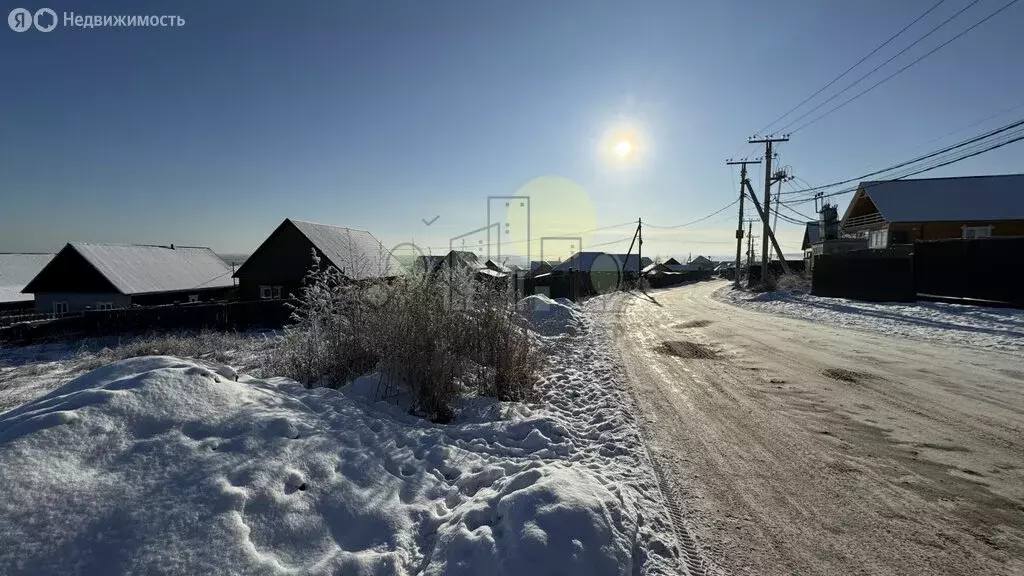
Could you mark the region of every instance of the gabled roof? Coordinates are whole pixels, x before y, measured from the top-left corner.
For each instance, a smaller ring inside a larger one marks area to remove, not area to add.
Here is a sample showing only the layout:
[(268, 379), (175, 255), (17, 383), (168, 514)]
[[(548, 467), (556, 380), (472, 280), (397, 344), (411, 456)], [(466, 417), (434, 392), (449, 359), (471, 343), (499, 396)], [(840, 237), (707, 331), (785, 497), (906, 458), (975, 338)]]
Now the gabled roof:
[(638, 271), (639, 260), (637, 254), (611, 254), (603, 252), (585, 252), (577, 252), (565, 261), (552, 268), (557, 271), (579, 270), (588, 271)]
[(802, 250), (807, 250), (811, 245), (821, 241), (820, 226), (820, 222), (816, 221), (811, 222), (806, 222), (802, 245)]
[(445, 257), (440, 255), (424, 255), (417, 257), (414, 265), (417, 272), (424, 273), (428, 273), (433, 271), (443, 262)]
[(704, 256), (698, 255), (697, 257), (692, 259), (688, 264), (696, 266), (709, 266), (714, 265), (712, 261)]
[(502, 264), (491, 259), (488, 259), (484, 264), (485, 268), (501, 273), (507, 274), (512, 272), (512, 269)]
[(48, 254), (0, 253), (0, 302), (29, 301), (33, 299), (33, 295), (21, 293), (24, 287), (53, 259), (54, 255)]
[(464, 268), (477, 270), (483, 267), (480, 262), (476, 254), (470, 251), (464, 251), (452, 250), (443, 257), (442, 262), (438, 265), (443, 266), (461, 267)]
[(888, 222), (939, 222), (1024, 220), (1024, 174), (876, 181), (867, 181), (859, 183), (858, 190), (847, 209), (846, 214), (858, 199), (865, 195), (874, 203), (882, 217)]
[(119, 292), (126, 295), (135, 295), (229, 287), (233, 285), (231, 268), (208, 247), (178, 247), (81, 243), (69, 243), (23, 291), (27, 293), (36, 292), (36, 280), (44, 273), (61, 264), (61, 256), (68, 251), (76, 252)]
[(293, 225), (322, 253), (327, 260), (348, 278), (354, 280), (385, 277), (398, 275), (402, 269), (401, 265), (395, 257), (368, 231), (291, 219), (286, 219)]

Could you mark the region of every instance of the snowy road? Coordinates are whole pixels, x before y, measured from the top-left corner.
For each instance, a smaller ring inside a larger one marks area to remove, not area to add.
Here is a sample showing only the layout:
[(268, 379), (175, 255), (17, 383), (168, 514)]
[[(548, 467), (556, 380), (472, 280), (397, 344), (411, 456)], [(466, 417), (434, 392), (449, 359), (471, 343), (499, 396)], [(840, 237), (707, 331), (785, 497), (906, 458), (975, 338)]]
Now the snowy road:
[(1024, 574), (1024, 364), (1019, 355), (893, 337), (744, 309), (711, 297), (722, 281), (652, 292), (649, 299), (632, 294), (609, 298), (606, 320), (614, 334), (645, 419), (650, 450), (672, 480), (668, 487), (682, 503), (689, 532), (718, 572), (739, 574)]

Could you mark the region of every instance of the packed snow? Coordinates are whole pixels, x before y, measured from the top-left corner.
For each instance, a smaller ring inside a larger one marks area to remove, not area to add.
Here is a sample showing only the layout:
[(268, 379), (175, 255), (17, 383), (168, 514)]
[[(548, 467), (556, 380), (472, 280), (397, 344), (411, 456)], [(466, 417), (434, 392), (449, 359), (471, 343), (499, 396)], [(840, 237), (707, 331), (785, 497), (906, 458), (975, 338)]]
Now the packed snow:
[(973, 346), (1008, 351), (1024, 351), (1024, 310), (926, 302), (910, 303), (878, 303), (836, 298), (820, 297), (794, 291), (783, 291), (757, 293), (733, 289), (730, 284), (715, 293), (717, 297), (733, 304), (765, 312), (787, 315), (819, 323), (877, 332), (900, 337), (928, 339), (960, 346)]
[(642, 443), (627, 388), (607, 346), (602, 345), (583, 312), (571, 304), (553, 302), (556, 315), (570, 314), (576, 336), (541, 339), (557, 356), (540, 384), (541, 402), (529, 405), (470, 398), (452, 424), (433, 424), (412, 415), (392, 401), (376, 400), (371, 374), (340, 390), (308, 389), (284, 379), (255, 379), (215, 362), (154, 355), (124, 360), (88, 372), (49, 394), (0, 415), (0, 573), (325, 574), (675, 574), (681, 570), (670, 521)]

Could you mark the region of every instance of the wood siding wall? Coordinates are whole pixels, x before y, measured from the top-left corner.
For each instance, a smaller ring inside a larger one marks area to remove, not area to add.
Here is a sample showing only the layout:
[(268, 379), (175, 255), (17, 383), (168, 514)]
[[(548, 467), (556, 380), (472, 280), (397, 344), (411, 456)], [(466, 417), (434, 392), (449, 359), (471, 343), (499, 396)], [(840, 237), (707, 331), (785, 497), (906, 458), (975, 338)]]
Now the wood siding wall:
[(275, 231), (248, 259), (236, 275), (238, 279), (239, 298), (244, 301), (260, 299), (260, 286), (282, 286), (282, 297), (286, 297), (290, 292), (296, 294), (311, 266), (311, 252), (314, 245), (297, 229), (287, 221)]
[[(978, 226), (993, 226), (992, 237), (1013, 237), (1024, 236), (1024, 219), (1015, 221), (985, 222), (938, 222), (916, 223), (893, 223), (888, 225), (889, 231), (889, 244), (900, 243), (912, 244), (914, 241), (921, 240), (957, 239), (962, 238), (963, 226), (973, 227)], [(905, 238), (901, 237), (905, 233)]]

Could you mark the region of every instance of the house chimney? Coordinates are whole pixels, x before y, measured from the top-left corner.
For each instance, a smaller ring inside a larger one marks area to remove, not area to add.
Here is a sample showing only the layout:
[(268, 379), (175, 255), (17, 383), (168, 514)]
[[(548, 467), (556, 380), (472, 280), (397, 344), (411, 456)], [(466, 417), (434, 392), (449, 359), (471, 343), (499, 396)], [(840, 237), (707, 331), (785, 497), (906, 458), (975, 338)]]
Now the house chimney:
[(170, 247), (173, 251), (175, 248), (174, 243), (171, 243), (170, 246)]

